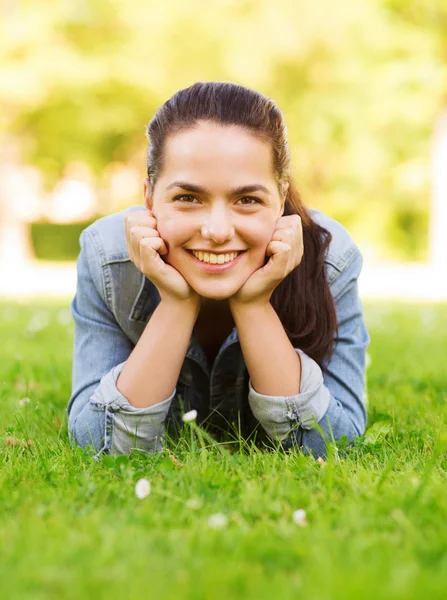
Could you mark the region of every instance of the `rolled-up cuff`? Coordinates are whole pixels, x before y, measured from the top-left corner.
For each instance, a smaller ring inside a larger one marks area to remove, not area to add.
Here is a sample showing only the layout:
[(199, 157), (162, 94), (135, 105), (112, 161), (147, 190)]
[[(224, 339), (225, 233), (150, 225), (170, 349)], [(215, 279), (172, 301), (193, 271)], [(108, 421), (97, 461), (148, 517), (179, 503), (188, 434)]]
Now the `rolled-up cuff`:
[(301, 359), (301, 374), (300, 393), (292, 396), (272, 396), (260, 394), (254, 390), (250, 378), (249, 383), (249, 403), (252, 411), (269, 436), (281, 440), (285, 438), (291, 429), (298, 425), (306, 429), (311, 429), (319, 422), (326, 412), (330, 401), (330, 392), (324, 385), (322, 371), (318, 364), (300, 349), (295, 349)]
[(142, 408), (132, 406), (127, 399), (119, 391), (116, 386), (117, 379), (124, 366), (125, 361), (112, 369), (102, 378), (100, 384), (90, 399), (90, 404), (93, 410), (103, 410), (109, 415), (110, 431), (106, 432), (110, 437), (109, 441), (111, 454), (122, 454), (127, 453), (133, 448), (138, 448), (153, 452), (161, 449), (161, 442), (164, 436), (164, 424), (172, 401), (176, 393), (176, 388), (170, 397), (157, 404)]

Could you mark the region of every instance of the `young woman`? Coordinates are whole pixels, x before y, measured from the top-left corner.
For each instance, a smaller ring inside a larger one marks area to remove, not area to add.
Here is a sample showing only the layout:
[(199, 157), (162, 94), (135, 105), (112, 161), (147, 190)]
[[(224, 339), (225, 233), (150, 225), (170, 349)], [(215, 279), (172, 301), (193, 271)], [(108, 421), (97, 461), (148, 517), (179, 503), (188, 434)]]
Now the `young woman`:
[(145, 208), (138, 206), (100, 219), (83, 232), (78, 263), (78, 287), (72, 306), (75, 328), (72, 395), (68, 407), (70, 441), (82, 446), (93, 445), (99, 453), (126, 454), (134, 448), (150, 452), (162, 449), (167, 425), (182, 425), (182, 413), (196, 409), (198, 422), (222, 440), (237, 434), (263, 443), (280, 441), (285, 449), (296, 446), (317, 456), (324, 455), (326, 442), (344, 436), (351, 440), (365, 431), (365, 354), (369, 341), (356, 283), (363, 263), (359, 249), (342, 225), (322, 213), (304, 206), (290, 176), (286, 128), (282, 113), (269, 97), (233, 83), (205, 82), (179, 91), (161, 107), (148, 126), (147, 178), (144, 185)]

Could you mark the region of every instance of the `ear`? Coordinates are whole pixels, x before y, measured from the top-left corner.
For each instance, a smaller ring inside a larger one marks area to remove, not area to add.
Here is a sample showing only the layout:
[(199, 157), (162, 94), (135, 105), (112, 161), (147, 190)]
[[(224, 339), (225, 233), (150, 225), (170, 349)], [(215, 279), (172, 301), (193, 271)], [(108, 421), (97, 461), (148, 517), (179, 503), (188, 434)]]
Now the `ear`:
[(152, 211), (153, 204), (153, 200), (151, 190), (151, 186), (148, 177), (144, 178), (144, 198), (146, 207), (151, 211)]

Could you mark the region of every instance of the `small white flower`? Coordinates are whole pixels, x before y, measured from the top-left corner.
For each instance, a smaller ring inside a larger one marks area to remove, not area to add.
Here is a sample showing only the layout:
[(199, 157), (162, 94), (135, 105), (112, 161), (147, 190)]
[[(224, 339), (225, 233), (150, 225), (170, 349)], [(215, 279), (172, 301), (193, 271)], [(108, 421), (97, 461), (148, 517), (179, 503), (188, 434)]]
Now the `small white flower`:
[(226, 515), (222, 513), (217, 513), (213, 515), (211, 515), (208, 519), (208, 524), (210, 528), (216, 529), (220, 529), (226, 527), (228, 523), (228, 519)]
[(137, 498), (142, 499), (146, 498), (150, 493), (151, 491), (151, 485), (150, 483), (147, 479), (143, 478), (137, 481), (135, 488), (135, 493), (137, 497)]
[(188, 412), (184, 414), (182, 418), (184, 422), (191, 422), (196, 420), (197, 416), (197, 411), (193, 409)]
[(293, 518), (296, 524), (302, 527), (303, 527), (307, 526), (306, 513), (307, 512), (303, 509), (299, 509), (293, 512)]
[(29, 403), (31, 401), (30, 398), (26, 397), (21, 399), (20, 398), (19, 403), (20, 407), (22, 407)]
[(202, 506), (202, 501), (198, 498), (193, 497), (193, 498), (188, 499), (186, 503), (187, 508), (191, 509), (192, 510), (197, 510), (201, 508)]
[(318, 457), (317, 461), (321, 466), (321, 468), (324, 468), (326, 466), (326, 462), (321, 456), (319, 457)]

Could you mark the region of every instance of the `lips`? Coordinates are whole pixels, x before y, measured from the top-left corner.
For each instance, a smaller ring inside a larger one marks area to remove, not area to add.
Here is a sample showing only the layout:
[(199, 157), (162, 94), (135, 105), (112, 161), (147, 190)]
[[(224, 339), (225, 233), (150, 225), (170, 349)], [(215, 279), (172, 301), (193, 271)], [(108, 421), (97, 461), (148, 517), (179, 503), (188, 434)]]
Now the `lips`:
[(192, 259), (197, 267), (203, 271), (209, 273), (218, 273), (223, 272), (234, 267), (241, 259), (244, 255), (246, 251), (241, 252), (232, 260), (228, 262), (221, 264), (218, 263), (214, 264), (204, 262), (195, 257), (192, 251), (187, 251), (189, 255)]
[(197, 251), (193, 250), (194, 256), (199, 259), (199, 260), (208, 264), (224, 264), (233, 260), (237, 257), (240, 252), (236, 251), (235, 252), (221, 253), (218, 254), (214, 253), (201, 251)]

